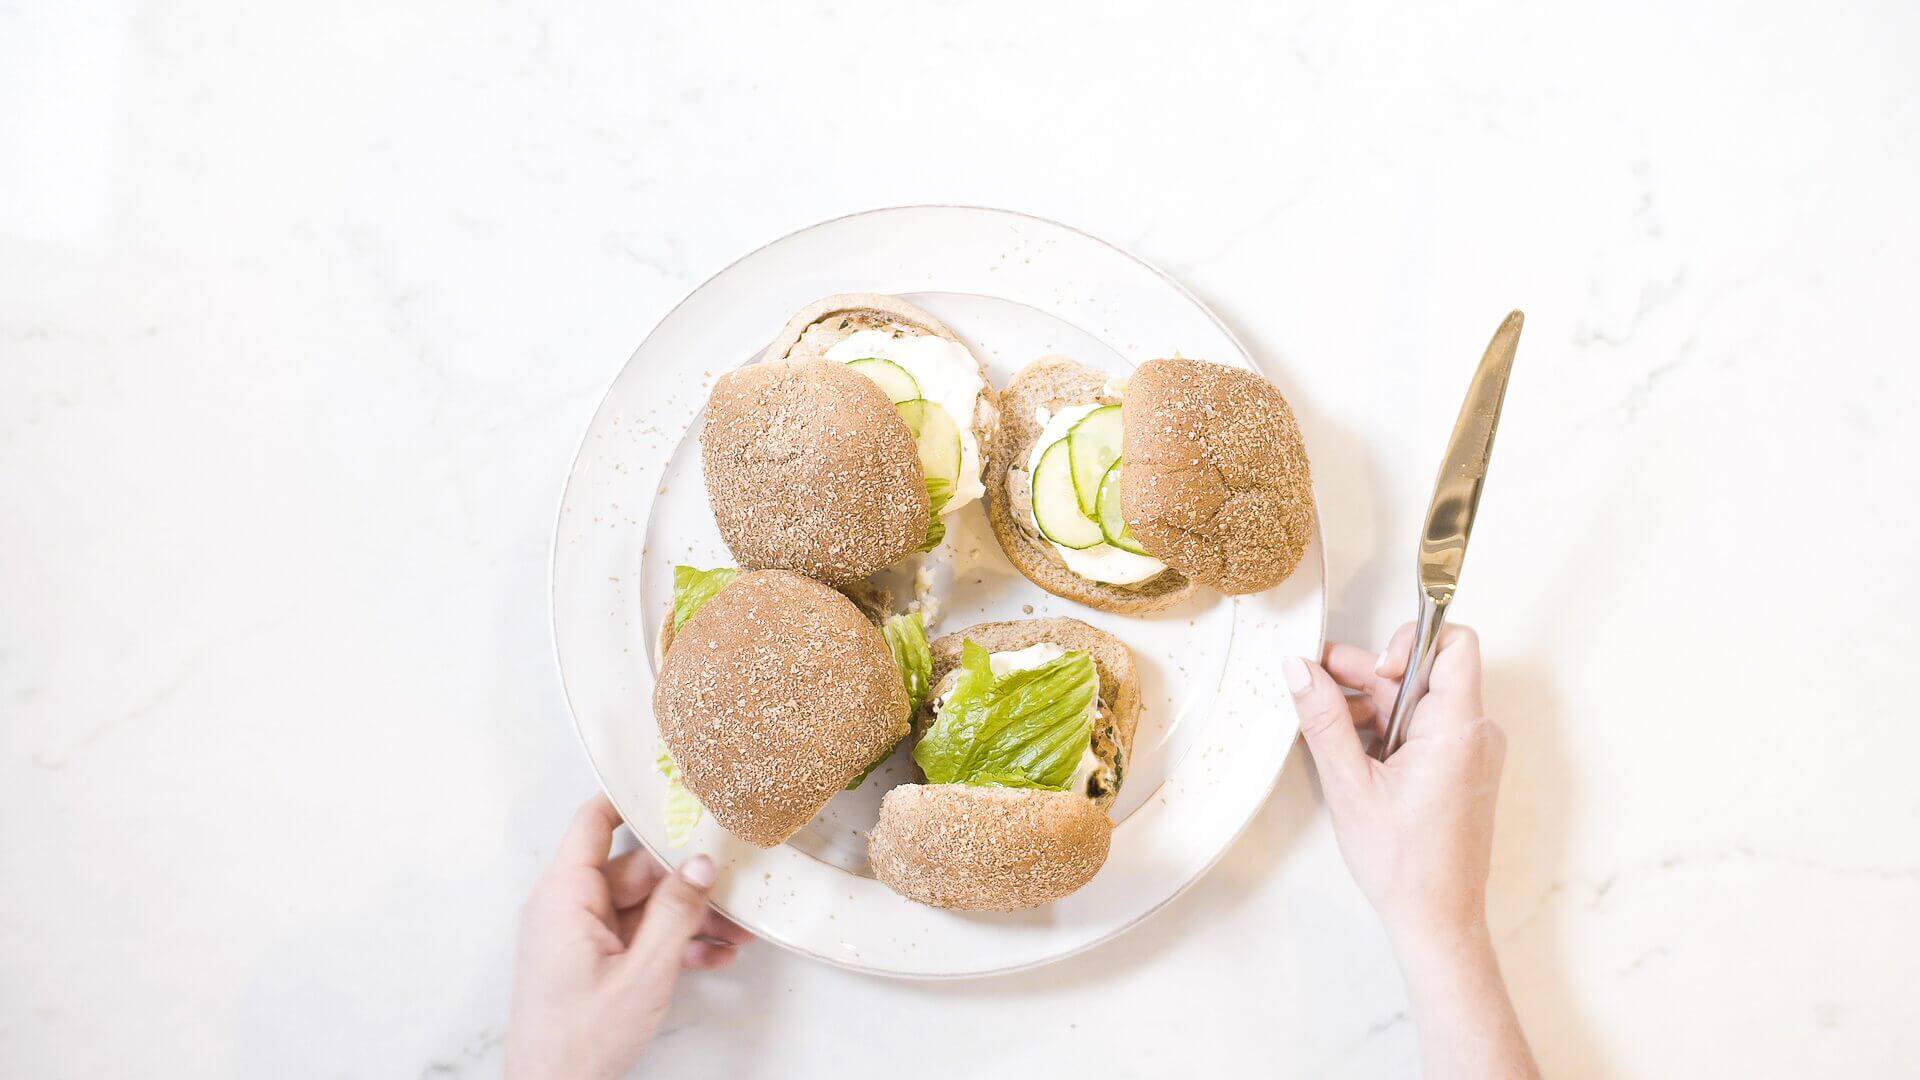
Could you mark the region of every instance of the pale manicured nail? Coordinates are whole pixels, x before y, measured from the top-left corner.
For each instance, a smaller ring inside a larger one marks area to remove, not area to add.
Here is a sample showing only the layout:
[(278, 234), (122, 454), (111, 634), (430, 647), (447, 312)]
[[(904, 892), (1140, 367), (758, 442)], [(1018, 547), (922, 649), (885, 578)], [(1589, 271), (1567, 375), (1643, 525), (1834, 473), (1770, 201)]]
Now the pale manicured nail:
[(1312, 684), (1312, 675), (1303, 658), (1290, 656), (1283, 659), (1283, 670), (1290, 692), (1297, 695), (1307, 690)]
[(1375, 671), (1376, 674), (1384, 674), (1388, 668), (1390, 660), (1390, 650), (1381, 653), (1377, 661)]
[(716, 879), (717, 873), (715, 865), (709, 857), (703, 854), (689, 859), (681, 868), (680, 873), (684, 880), (700, 889), (705, 889), (711, 886)]

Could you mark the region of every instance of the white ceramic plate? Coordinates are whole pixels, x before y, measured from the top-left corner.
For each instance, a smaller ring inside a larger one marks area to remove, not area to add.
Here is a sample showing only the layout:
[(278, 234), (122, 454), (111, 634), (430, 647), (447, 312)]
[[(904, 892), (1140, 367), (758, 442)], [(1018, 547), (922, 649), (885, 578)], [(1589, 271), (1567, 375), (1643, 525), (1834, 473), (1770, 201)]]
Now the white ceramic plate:
[[(1169, 278), (1115, 247), (1056, 223), (1006, 211), (957, 207), (907, 207), (856, 214), (796, 232), (749, 254), (701, 285), (659, 324), (618, 375), (591, 423), (568, 478), (554, 540), (552, 599), (557, 657), (580, 739), (609, 794), (639, 839), (669, 864), (704, 850), (721, 865), (715, 905), (768, 941), (838, 965), (874, 973), (925, 978), (981, 975), (1043, 964), (1105, 941), (1142, 920), (1196, 880), (1229, 846), (1271, 791), (1294, 741), (1298, 725), (1278, 667), (1283, 656), (1319, 654), (1324, 630), (1324, 561), (1317, 537), (1294, 576), (1277, 590), (1236, 600), (1206, 591), (1176, 609), (1140, 619), (1109, 615), (1046, 594), (1015, 572), (995, 543), (978, 503), (962, 509), (930, 564), (942, 600), (934, 635), (990, 619), (1070, 614), (1128, 642), (1142, 675), (1143, 711), (1108, 862), (1088, 887), (1044, 909), (1007, 915), (939, 911), (903, 900), (868, 875), (864, 840), (885, 790), (912, 777), (904, 748), (858, 791), (843, 794), (786, 845), (767, 851), (734, 839), (706, 817), (689, 846), (668, 848), (662, 814), (665, 784), (654, 768), (657, 733), (651, 709), (659, 625), (670, 604), (673, 564), (730, 565), (706, 502), (697, 442), (703, 404), (717, 375), (754, 359), (795, 310), (827, 294), (860, 291), (900, 294), (939, 316), (986, 362), (996, 386), (1041, 354), (1062, 353), (1119, 374), (1152, 357), (1183, 355), (1254, 368), (1244, 349), (1204, 306)], [(1262, 368), (1285, 392), (1289, 373)]]

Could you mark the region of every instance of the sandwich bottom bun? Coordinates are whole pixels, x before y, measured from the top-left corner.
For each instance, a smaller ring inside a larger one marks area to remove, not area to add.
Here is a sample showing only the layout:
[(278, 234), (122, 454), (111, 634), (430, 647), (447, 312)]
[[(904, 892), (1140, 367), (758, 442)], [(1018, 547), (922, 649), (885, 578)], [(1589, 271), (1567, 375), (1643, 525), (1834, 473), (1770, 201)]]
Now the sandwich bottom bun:
[(904, 785), (892, 789), (883, 800), (879, 821), (869, 840), (869, 858), (877, 878), (898, 894), (929, 906), (967, 910), (1010, 911), (1044, 905), (1075, 892), (1094, 877), (1107, 857), (1114, 826), (1103, 811), (1077, 793), (956, 785)]
[(797, 573), (772, 570), (744, 573), (706, 603), (673, 636), (663, 658), (653, 703), (660, 734), (680, 771), (684, 785), (728, 832), (764, 848), (783, 842), (908, 733), (910, 706), (898, 669), (881, 631), (843, 594)]
[[(1113, 803), (1124, 780), (1140, 712), (1139, 682), (1129, 648), (1119, 639), (1075, 618), (1047, 618), (983, 623), (934, 639), (929, 646), (932, 668), (930, 700), (945, 696), (957, 679), (964, 643), (970, 640), (991, 652), (1017, 651), (1043, 642), (1089, 653), (1100, 681), (1093, 737), (1093, 752), (1103, 763), (1109, 781), (1102, 792), (1080, 791), (1104, 811)], [(915, 720), (917, 725), (931, 722), (930, 708)]]
[(883, 800), (878, 825), (869, 837), (869, 859), (877, 878), (901, 896), (939, 908), (1008, 911), (1043, 905), (1071, 894), (1092, 879), (1107, 858), (1113, 827), (1106, 813), (1121, 787), (1139, 716), (1139, 684), (1129, 649), (1117, 638), (1071, 617), (982, 623), (931, 642), (935, 697), (952, 690), (965, 641), (994, 652), (1014, 651), (1045, 642), (1090, 653), (1101, 683), (1091, 748), (1102, 763), (1100, 791), (1051, 791), (948, 784), (896, 786)]
[(1007, 476), (1014, 467), (1025, 468), (1035, 440), (1043, 433), (1035, 410), (1045, 407), (1051, 414), (1074, 405), (1098, 402), (1110, 404), (1119, 400), (1105, 391), (1106, 373), (1064, 357), (1048, 355), (1023, 368), (1000, 394), (1001, 415), (984, 479), (987, 514), (994, 535), (1010, 561), (1026, 577), (1046, 592), (1112, 613), (1138, 615), (1158, 611), (1181, 602), (1194, 591), (1195, 584), (1177, 570), (1169, 569), (1137, 585), (1123, 586), (1094, 581), (1069, 570), (1051, 543), (1028, 527), (1014, 507)]

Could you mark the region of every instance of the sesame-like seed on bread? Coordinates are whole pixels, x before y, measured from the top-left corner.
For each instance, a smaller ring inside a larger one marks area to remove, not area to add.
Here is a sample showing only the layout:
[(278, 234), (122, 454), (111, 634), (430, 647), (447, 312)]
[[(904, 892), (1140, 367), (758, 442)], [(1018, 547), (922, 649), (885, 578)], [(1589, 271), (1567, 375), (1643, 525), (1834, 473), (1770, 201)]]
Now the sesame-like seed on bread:
[(1314, 508), (1308, 459), (1294, 412), (1276, 387), (1253, 371), (1195, 360), (1162, 358), (1142, 364), (1129, 381), (1125, 400), (1121, 484), (1123, 514), (1141, 546), (1194, 580), (1232, 595), (1259, 592), (1281, 583), (1296, 569), (1313, 534)]
[(1106, 860), (1113, 830), (1112, 822), (1093, 802), (1076, 793), (945, 784), (898, 786), (884, 796), (879, 822), (869, 838), (869, 859), (877, 878), (900, 895), (935, 907), (1006, 912), (1043, 905), (1071, 894), (1092, 879)]
[(796, 573), (770, 570), (744, 573), (706, 603), (670, 638), (652, 700), (658, 727), (689, 791), (734, 835), (765, 848), (781, 843), (807, 822), (838, 792), (907, 734), (909, 705), (899, 673), (882, 633), (844, 595)]
[(781, 360), (752, 364), (721, 376), (710, 397), (700, 441), (706, 485), (716, 524), (735, 559), (742, 567), (790, 569), (835, 585), (858, 580), (895, 563), (922, 545), (929, 525), (930, 503), (913, 433), (877, 384), (842, 365), (820, 360)]
[(997, 540), (1014, 567), (1045, 591), (1101, 610), (1130, 615), (1147, 614), (1179, 603), (1193, 591), (1193, 585), (1179, 570), (1169, 569), (1132, 587), (1094, 581), (1071, 571), (1049, 541), (1027, 527), (1013, 504), (1016, 496), (1009, 488), (1009, 472), (1024, 474), (1033, 445), (1043, 429), (1035, 410), (1044, 407), (1051, 414), (1075, 405), (1092, 403), (1111, 404), (1120, 400), (1105, 392), (1107, 374), (1062, 356), (1046, 356), (1024, 367), (1000, 394), (1001, 418), (988, 462), (985, 484), (988, 519)]

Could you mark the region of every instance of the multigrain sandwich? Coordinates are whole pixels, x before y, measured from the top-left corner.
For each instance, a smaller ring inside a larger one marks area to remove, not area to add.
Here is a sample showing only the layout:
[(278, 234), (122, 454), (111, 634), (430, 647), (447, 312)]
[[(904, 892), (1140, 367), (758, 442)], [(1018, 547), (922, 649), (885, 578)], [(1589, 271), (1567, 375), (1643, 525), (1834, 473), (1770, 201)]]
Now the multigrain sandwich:
[(929, 703), (917, 713), (914, 758), (927, 783), (898, 786), (887, 793), (869, 843), (869, 860), (878, 879), (906, 898), (936, 907), (1004, 911), (1040, 906), (1071, 894), (1091, 880), (1106, 860), (1114, 827), (1107, 814), (1124, 780), (1139, 713), (1139, 688), (1130, 653), (1120, 640), (1072, 618), (983, 623), (932, 642)]
[(722, 376), (710, 396), (701, 441), (706, 485), (718, 528), (734, 557), (743, 567), (791, 569), (835, 586), (856, 581), (942, 541), (946, 517), (983, 495), (983, 462), (996, 422), (995, 395), (976, 356), (936, 317), (896, 297), (847, 293), (821, 300), (795, 315), (758, 362)]
[(729, 832), (760, 847), (777, 846), (809, 821), (834, 794), (856, 784), (907, 735), (914, 698), (895, 656), (903, 636), (918, 636), (918, 653), (925, 655), (924, 631), (917, 614), (876, 626), (850, 599), (817, 581), (786, 571), (700, 570), (678, 567), (673, 610), (662, 632), (662, 659), (652, 704), (665, 750), (661, 767)]
[(1314, 530), (1314, 511), (1308, 462), (1295, 414), (1276, 388), (1252, 371), (1194, 360), (1149, 360), (1124, 382), (1064, 357), (1048, 356), (1025, 367), (1001, 393), (1002, 418), (988, 460), (985, 497), (993, 533), (1017, 569), (1046, 591), (1115, 613), (1142, 614), (1173, 605), (1201, 585), (1234, 595), (1261, 591), (1285, 581), (1299, 563)]

